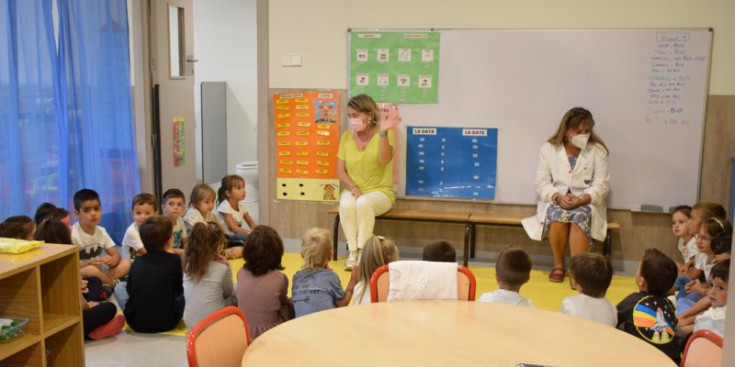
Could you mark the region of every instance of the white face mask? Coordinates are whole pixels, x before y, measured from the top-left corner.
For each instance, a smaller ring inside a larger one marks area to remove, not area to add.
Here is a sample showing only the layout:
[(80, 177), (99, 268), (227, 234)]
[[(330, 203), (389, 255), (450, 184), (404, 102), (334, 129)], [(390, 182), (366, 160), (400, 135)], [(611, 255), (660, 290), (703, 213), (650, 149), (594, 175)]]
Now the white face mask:
[(571, 139), (571, 143), (577, 147), (583, 150), (585, 149), (587, 144), (590, 137), (590, 134), (578, 134), (580, 135), (576, 135)]
[(359, 132), (363, 131), (365, 128), (366, 124), (364, 124), (361, 118), (349, 118), (348, 121), (350, 129), (355, 130), (353, 131)]

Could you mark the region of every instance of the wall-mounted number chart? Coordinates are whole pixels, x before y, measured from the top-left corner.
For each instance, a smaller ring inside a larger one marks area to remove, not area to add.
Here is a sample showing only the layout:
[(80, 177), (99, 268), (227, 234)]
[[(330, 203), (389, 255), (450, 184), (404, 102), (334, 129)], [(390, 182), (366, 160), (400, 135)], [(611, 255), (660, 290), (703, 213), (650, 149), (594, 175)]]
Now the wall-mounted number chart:
[(496, 190), (497, 150), (498, 130), (494, 128), (415, 127), (407, 125), (406, 172), (406, 194), (413, 196), (448, 197), (484, 199), (494, 199)]

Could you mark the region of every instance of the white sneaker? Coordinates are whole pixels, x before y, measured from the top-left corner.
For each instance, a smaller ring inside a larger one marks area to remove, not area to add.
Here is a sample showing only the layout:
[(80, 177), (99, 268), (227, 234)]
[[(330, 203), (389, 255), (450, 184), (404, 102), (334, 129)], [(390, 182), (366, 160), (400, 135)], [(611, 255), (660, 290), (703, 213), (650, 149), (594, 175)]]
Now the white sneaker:
[(351, 271), (356, 264), (357, 262), (357, 251), (350, 251), (345, 263), (345, 270), (350, 271)]

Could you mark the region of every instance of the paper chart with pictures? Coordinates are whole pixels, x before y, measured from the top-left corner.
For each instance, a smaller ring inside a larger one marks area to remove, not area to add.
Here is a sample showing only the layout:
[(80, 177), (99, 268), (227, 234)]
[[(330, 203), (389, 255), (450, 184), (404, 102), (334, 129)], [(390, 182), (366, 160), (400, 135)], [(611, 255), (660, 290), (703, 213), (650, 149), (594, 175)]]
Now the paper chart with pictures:
[(339, 201), (339, 181), (336, 170), (340, 123), (339, 92), (314, 92), (293, 92), (274, 95), (274, 103), (276, 154), (276, 195), (277, 199), (316, 201)]
[(438, 32), (373, 32), (351, 31), (350, 36), (350, 96), (368, 94), (378, 102), (433, 104), (437, 103), (438, 89), (439, 49), (440, 37)]

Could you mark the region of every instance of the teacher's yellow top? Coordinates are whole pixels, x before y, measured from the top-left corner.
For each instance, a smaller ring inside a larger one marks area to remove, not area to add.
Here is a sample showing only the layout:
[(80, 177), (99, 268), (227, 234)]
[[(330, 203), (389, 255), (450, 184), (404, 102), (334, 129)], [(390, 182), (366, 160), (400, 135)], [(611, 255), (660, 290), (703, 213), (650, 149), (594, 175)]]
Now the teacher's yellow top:
[[(363, 194), (374, 191), (378, 191), (382, 192), (389, 197), (392, 203), (395, 203), (395, 196), (393, 188), (393, 159), (386, 164), (382, 164), (379, 160), (378, 150), (379, 148), (379, 137), (377, 131), (363, 151), (359, 150), (354, 139), (352, 130), (348, 130), (341, 135), (339, 148), (337, 157), (344, 161), (346, 171)], [(392, 148), (394, 145), (394, 138), (392, 130), (388, 130), (386, 135)]]

